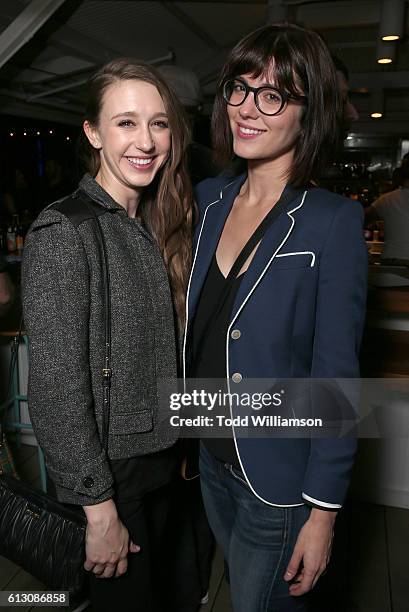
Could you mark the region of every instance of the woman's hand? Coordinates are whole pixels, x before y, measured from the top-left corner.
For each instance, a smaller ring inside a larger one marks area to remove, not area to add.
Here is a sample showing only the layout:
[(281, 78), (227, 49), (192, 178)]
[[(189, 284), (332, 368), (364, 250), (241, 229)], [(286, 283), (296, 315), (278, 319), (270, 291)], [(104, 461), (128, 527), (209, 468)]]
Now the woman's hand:
[(285, 581), (292, 581), (289, 590), (291, 595), (296, 596), (302, 595), (312, 589), (328, 564), (331, 552), (333, 533), (333, 528), (336, 516), (336, 513), (313, 508), (309, 518), (301, 529), (296, 542), (292, 556), (284, 576)]
[(115, 504), (112, 499), (92, 506), (83, 506), (87, 517), (86, 544), (86, 557), (84, 568), (103, 578), (117, 577), (125, 573), (127, 569), (127, 558), (128, 552), (136, 553), (141, 549), (129, 539), (128, 531), (119, 519)]

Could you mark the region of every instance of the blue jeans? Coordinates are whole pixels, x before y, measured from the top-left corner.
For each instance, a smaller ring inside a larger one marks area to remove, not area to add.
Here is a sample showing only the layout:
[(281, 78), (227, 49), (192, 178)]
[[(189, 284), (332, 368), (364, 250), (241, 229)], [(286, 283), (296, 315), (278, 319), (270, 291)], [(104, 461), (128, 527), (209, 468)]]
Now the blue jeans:
[(234, 612), (306, 612), (310, 609), (307, 602), (308, 596), (294, 597), (289, 594), (289, 585), (283, 578), (287, 566), (290, 560), (299, 531), (309, 516), (310, 510), (308, 506), (287, 507), (283, 508), (270, 506), (262, 502), (253, 494), (245, 481), (242, 473), (229, 464), (225, 464), (215, 459), (201, 444), (200, 461), (200, 468), (202, 492), (205, 506), (210, 525), (223, 552), (229, 568), (231, 594)]

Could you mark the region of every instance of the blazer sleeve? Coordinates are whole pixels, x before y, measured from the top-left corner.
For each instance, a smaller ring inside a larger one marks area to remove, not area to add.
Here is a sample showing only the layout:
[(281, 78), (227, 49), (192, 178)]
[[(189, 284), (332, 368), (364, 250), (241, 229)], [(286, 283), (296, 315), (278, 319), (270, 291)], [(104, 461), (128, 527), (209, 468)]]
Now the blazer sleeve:
[[(316, 312), (316, 321), (313, 351), (312, 378), (323, 378), (350, 379), (359, 377), (359, 353), (366, 312), (367, 278), (368, 272), (368, 254), (363, 235), (363, 211), (357, 203), (344, 200), (333, 218), (320, 259), (319, 278)], [(357, 444), (356, 439), (351, 437), (313, 438), (311, 442), (311, 449), (303, 486), (303, 497), (307, 503), (329, 510), (340, 509), (347, 492)], [(331, 408), (328, 416), (331, 417)]]
[(48, 471), (55, 485), (58, 499), (66, 503), (85, 505), (97, 504), (113, 496), (112, 476), (105, 453), (101, 445), (94, 413), (89, 356), (89, 327), (90, 303), (89, 272), (86, 254), (78, 232), (68, 219), (61, 219), (59, 213), (46, 211), (42, 216), (43, 223), (37, 222), (30, 232), (25, 243), (22, 280), (24, 321), (29, 338), (29, 411), (35, 433), (44, 452)]

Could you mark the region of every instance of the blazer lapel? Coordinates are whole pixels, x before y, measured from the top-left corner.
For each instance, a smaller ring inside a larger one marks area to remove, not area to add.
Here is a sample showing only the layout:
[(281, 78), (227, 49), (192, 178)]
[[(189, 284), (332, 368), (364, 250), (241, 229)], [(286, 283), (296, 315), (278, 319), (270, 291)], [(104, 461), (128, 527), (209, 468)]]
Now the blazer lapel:
[(216, 250), (222, 231), (235, 199), (247, 175), (241, 175), (221, 189), (220, 198), (210, 203), (205, 210), (199, 229), (192, 269), (190, 286), (188, 290), (188, 296), (189, 318), (193, 315), (213, 256)]
[(300, 194), (290, 201), (280, 215), (266, 232), (242, 280), (236, 297), (231, 316), (231, 322), (233, 322), (263, 277), (275, 257), (285, 244), (293, 230), (295, 223), (294, 215), (304, 202), (305, 192)]

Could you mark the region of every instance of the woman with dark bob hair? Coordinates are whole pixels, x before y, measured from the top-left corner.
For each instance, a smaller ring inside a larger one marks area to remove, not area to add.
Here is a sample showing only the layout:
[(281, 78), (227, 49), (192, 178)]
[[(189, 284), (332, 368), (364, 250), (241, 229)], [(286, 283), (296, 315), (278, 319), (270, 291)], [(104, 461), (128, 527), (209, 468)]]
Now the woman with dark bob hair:
[[(51, 489), (60, 501), (84, 510), (87, 520), (85, 569), (89, 572), (92, 609), (151, 612), (162, 609), (157, 599), (164, 569), (163, 534), (169, 511), (170, 489), (177, 463), (175, 444), (177, 433), (161, 416), (158, 402), (160, 381), (177, 379), (177, 335), (184, 322), (185, 296), (191, 257), (192, 194), (185, 164), (188, 131), (181, 105), (156, 70), (133, 59), (117, 59), (102, 67), (90, 80), (84, 128), (89, 172), (82, 179), (76, 192), (45, 208), (31, 227), (26, 243), (23, 270), (24, 317), (30, 342), (29, 408), (35, 432), (45, 456)], [(112, 335), (107, 337), (107, 315)]]
[[(359, 375), (358, 354), (365, 313), (367, 254), (362, 231), (362, 209), (357, 203), (316, 187), (311, 182), (337, 144), (341, 105), (337, 89), (335, 70), (326, 46), (318, 34), (290, 24), (272, 24), (250, 33), (233, 48), (221, 73), (213, 114), (213, 136), (217, 153), (225, 164), (238, 157), (245, 165), (245, 171), (238, 176), (207, 179), (196, 188), (200, 215), (195, 241), (193, 267), (188, 289), (184, 361), (184, 373), (196, 379), (223, 379), (230, 396), (229, 416), (235, 418), (230, 438), (202, 439), (200, 461), (202, 490), (209, 521), (228, 563), (234, 612), (308, 610), (308, 593), (328, 564), (334, 522), (346, 494), (356, 446), (353, 438), (319, 437), (315, 432), (293, 436), (287, 427), (280, 436), (241, 437), (236, 420), (242, 415), (233, 396), (249, 390), (245, 383), (264, 380), (266, 389), (272, 388), (266, 379), (354, 378)], [(281, 395), (281, 407), (271, 405), (260, 414), (283, 416), (285, 401)], [(329, 416), (330, 406), (324, 405), (323, 417)]]

